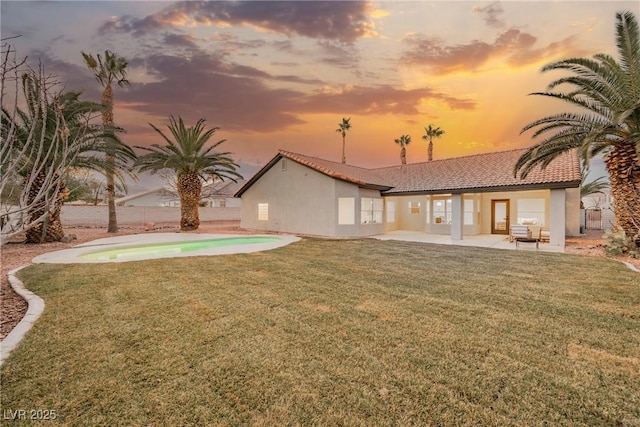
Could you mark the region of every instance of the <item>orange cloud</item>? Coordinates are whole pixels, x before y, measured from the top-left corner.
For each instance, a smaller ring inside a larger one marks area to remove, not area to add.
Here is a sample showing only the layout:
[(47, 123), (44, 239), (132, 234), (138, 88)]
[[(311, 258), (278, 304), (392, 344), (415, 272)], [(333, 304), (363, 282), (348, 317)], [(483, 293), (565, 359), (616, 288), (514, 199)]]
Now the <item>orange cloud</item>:
[(426, 37), (418, 34), (413, 34), (406, 37), (403, 42), (410, 47), (401, 57), (401, 62), (406, 65), (413, 66), (426, 66), (434, 73), (438, 75), (450, 74), (460, 72), (479, 71), (491, 61), (500, 60), (512, 67), (521, 67), (551, 58), (557, 58), (559, 54), (570, 52), (575, 54), (579, 53), (574, 44), (576, 38), (572, 36), (538, 49), (534, 49), (537, 39), (534, 35), (512, 28), (503, 32), (491, 43), (475, 40), (467, 44), (447, 45), (439, 38)]

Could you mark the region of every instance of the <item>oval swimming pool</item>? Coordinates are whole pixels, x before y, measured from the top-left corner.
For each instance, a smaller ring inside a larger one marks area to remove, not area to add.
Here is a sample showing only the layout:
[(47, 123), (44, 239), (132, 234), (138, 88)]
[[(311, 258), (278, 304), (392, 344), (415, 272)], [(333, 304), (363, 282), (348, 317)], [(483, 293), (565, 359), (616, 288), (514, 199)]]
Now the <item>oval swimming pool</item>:
[(280, 240), (278, 237), (262, 236), (239, 236), (237, 237), (214, 238), (212, 239), (156, 243), (137, 245), (116, 247), (112, 247), (108, 249), (88, 252), (78, 255), (79, 258), (87, 260), (113, 260), (144, 257), (149, 258), (160, 257), (212, 248), (237, 245), (244, 245), (274, 242)]

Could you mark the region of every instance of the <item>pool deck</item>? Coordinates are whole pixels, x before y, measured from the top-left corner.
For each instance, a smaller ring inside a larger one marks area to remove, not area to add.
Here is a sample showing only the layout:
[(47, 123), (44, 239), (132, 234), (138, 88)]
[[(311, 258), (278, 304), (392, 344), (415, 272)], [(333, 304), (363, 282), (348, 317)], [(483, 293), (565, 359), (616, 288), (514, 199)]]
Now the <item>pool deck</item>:
[(509, 241), (505, 235), (493, 235), (485, 234), (469, 236), (464, 236), (462, 240), (453, 240), (450, 235), (435, 235), (422, 232), (408, 231), (394, 231), (371, 237), (381, 240), (394, 240), (427, 243), (445, 245), (472, 246), (498, 249), (531, 251), (560, 253), (564, 252), (564, 247), (541, 242), (536, 249), (536, 243), (529, 243), (523, 242), (516, 246), (515, 242)]
[[(175, 233), (154, 233), (150, 234), (141, 234), (118, 236), (100, 239), (78, 245), (68, 249), (46, 253), (33, 258), (32, 263), (53, 263), (57, 264), (80, 263), (107, 263), (137, 261), (151, 259), (198, 256), (224, 255), (242, 253), (248, 253), (275, 249), (300, 240), (298, 236), (286, 235), (268, 235), (258, 234), (254, 235), (230, 234), (197, 234)], [(260, 243), (242, 244), (214, 247), (179, 253), (132, 256), (118, 259), (82, 259), (80, 255), (101, 250), (110, 250), (120, 247), (141, 246), (177, 242), (186, 242), (202, 240), (249, 237), (277, 237), (278, 241)]]

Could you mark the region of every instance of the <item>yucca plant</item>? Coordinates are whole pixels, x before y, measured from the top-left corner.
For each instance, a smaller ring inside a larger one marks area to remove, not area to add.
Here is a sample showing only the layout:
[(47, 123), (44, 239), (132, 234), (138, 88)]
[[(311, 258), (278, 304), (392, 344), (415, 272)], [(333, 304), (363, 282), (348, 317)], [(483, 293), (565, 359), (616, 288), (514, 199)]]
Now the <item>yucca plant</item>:
[[(80, 99), (80, 93), (71, 91), (62, 93), (44, 102), (35, 100), (43, 99), (37, 95), (42, 91), (41, 83), (29, 73), (22, 76), (22, 86), (26, 103), (26, 109), (17, 108), (14, 114), (3, 107), (2, 111), (3, 131), (9, 124), (14, 130), (6, 141), (14, 156), (21, 156), (18, 160), (20, 164), (17, 174), (23, 177), (26, 199), (23, 204), (30, 207), (27, 212), (29, 227), (26, 231), (26, 242), (31, 243), (58, 241), (64, 236), (60, 215), (62, 204), (66, 198), (67, 190), (63, 183), (64, 175), (73, 169), (86, 169), (99, 172), (110, 171), (124, 184), (124, 178), (116, 171), (135, 158), (135, 153), (119, 139), (117, 133), (119, 129), (106, 127), (92, 123), (93, 116), (100, 113), (103, 108), (101, 104)], [(114, 160), (114, 170), (105, 163), (100, 153), (113, 152)], [(34, 135), (38, 135), (37, 147), (32, 143)], [(55, 182), (45, 190), (45, 182)]]

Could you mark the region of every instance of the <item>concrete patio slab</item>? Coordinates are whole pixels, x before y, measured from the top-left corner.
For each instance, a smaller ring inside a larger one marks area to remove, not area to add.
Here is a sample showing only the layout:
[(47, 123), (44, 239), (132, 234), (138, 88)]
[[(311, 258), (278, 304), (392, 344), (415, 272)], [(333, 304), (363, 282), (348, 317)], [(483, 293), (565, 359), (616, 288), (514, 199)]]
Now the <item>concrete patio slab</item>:
[(498, 235), (484, 234), (472, 236), (464, 236), (462, 240), (453, 240), (450, 235), (437, 235), (414, 231), (399, 230), (390, 232), (380, 235), (372, 236), (372, 238), (383, 240), (394, 240), (416, 242), (449, 245), (484, 247), (499, 249), (531, 251), (563, 253), (564, 247), (548, 244), (550, 243), (540, 243), (537, 250), (535, 243), (525, 243), (521, 242), (517, 249), (515, 242), (509, 242), (506, 235)]

